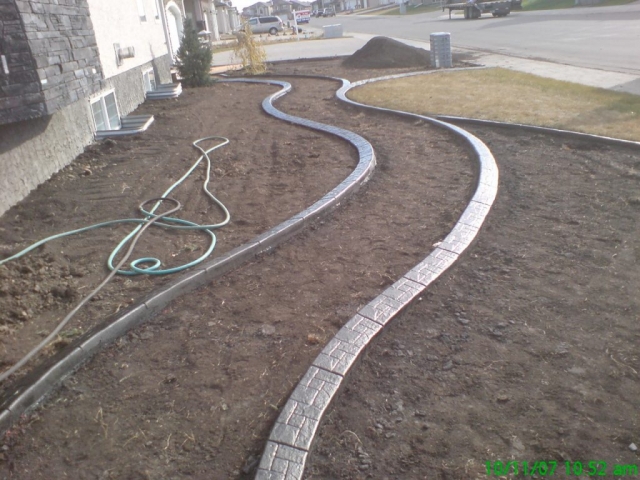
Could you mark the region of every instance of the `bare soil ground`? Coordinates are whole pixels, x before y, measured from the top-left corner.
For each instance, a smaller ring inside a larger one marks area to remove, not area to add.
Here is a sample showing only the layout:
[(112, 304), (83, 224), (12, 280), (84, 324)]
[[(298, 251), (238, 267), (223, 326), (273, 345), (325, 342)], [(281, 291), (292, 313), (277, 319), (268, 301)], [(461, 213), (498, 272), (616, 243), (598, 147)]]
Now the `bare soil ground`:
[[(409, 308), (374, 344), (329, 413), (309, 462), (307, 478), (483, 478), (485, 460), (600, 460), (639, 463), (627, 446), (638, 442), (639, 360), (637, 352), (640, 242), (638, 234), (640, 152), (491, 129), (477, 129), (501, 163), (501, 189), (496, 206), (473, 249), (417, 303)], [(453, 225), (473, 191), (476, 166), (466, 149), (451, 135), (424, 124), (359, 111), (339, 104), (333, 95), (337, 82), (291, 78), (295, 90), (278, 104), (282, 110), (356, 131), (374, 143), (380, 165), (367, 187), (332, 215), (268, 255), (175, 302), (151, 322), (118, 341), (70, 378), (45, 406), (30, 414), (3, 438), (0, 478), (41, 479), (208, 479), (251, 478), (272, 422), (295, 384), (321, 347), (354, 312), (426, 255)], [(145, 135), (96, 145), (0, 219), (0, 241), (6, 253), (49, 234), (101, 220), (129, 216), (140, 201), (156, 196), (197, 158), (189, 142), (211, 134), (230, 137), (232, 145), (214, 155), (214, 191), (231, 209), (233, 223), (219, 231), (218, 253), (227, 251), (308, 206), (342, 180), (356, 164), (355, 151), (342, 141), (274, 120), (260, 112), (259, 103), (274, 87), (221, 83), (205, 89), (189, 90), (174, 102), (144, 104), (139, 111), (156, 115), (156, 122)], [(5, 367), (27, 350), (85, 290), (105, 274), (105, 253), (127, 228), (58, 241), (1, 270), (2, 348)], [(119, 278), (70, 327), (60, 346), (166, 279)], [(160, 231), (143, 248), (170, 261), (199, 254), (203, 239)], [(273, 66), (275, 74), (316, 73), (358, 79), (385, 74), (389, 71), (346, 70), (336, 61)], [(194, 183), (179, 191), (186, 218), (207, 222), (218, 217)]]
[[(498, 199), (477, 242), (466, 255), (417, 302), (408, 308), (370, 348), (322, 426), (307, 468), (307, 478), (448, 479), (497, 478), (492, 462), (518, 461), (519, 476), (523, 476), (523, 462), (548, 461), (549, 471), (557, 461), (556, 475), (561, 478), (615, 477), (615, 465), (628, 466), (629, 477), (637, 477), (638, 454), (628, 447), (640, 441), (639, 323), (640, 199), (638, 195), (640, 158), (639, 151), (490, 128), (471, 128), (491, 148), (499, 164), (501, 178)], [(584, 474), (579, 473), (574, 461), (584, 464)], [(513, 466), (507, 478), (516, 478)]]

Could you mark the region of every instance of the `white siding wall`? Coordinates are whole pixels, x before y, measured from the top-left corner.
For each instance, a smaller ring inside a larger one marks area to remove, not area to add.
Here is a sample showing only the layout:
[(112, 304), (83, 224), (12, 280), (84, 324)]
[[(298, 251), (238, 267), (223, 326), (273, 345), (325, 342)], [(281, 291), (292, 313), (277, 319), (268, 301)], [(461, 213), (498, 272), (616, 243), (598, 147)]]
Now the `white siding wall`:
[[(88, 0), (93, 24), (105, 78), (110, 78), (126, 71), (144, 64), (155, 58), (168, 54), (161, 18), (155, 19), (156, 9), (153, 4), (158, 0), (141, 0), (146, 14), (146, 22), (141, 21), (136, 0)], [(135, 50), (135, 57), (123, 60), (122, 66), (117, 66), (114, 47), (114, 43), (119, 43), (121, 48), (133, 46)]]

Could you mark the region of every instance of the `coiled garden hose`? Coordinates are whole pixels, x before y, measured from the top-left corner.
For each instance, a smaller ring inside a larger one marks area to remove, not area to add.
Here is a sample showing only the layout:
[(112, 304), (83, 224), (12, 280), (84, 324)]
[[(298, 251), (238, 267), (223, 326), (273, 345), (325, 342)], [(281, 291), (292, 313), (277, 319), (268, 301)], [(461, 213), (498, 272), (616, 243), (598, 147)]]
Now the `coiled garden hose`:
[[(147, 257), (134, 260), (130, 263), (131, 270), (117, 269), (117, 273), (123, 275), (136, 275), (140, 274), (161, 275), (180, 272), (205, 260), (215, 250), (216, 236), (211, 230), (219, 228), (228, 224), (230, 220), (230, 213), (223, 203), (218, 200), (208, 189), (208, 184), (210, 179), (211, 167), (210, 153), (219, 148), (228, 144), (229, 140), (224, 137), (210, 136), (196, 140), (193, 144), (202, 154), (180, 179), (173, 184), (161, 195), (160, 199), (165, 198), (176, 188), (185, 181), (203, 160), (207, 161), (206, 175), (203, 184), (204, 193), (223, 211), (225, 217), (222, 222), (208, 225), (200, 225), (186, 220), (163, 216), (163, 222), (153, 222), (158, 226), (174, 229), (184, 229), (205, 231), (210, 237), (210, 244), (204, 254), (198, 258), (186, 264), (166, 269), (160, 269), (161, 261), (155, 258)], [(113, 264), (115, 257), (140, 229), (153, 218), (160, 202), (156, 203), (148, 212), (141, 205), (141, 210), (145, 218), (133, 218), (108, 221), (50, 236), (35, 243), (10, 257), (0, 261), (1, 265), (20, 258), (35, 249), (53, 240), (104, 227), (125, 223), (138, 223), (137, 227), (124, 238), (115, 248), (108, 257), (107, 264), (110, 270), (116, 269)], [(208, 140), (217, 140), (222, 142), (206, 150), (198, 144)], [(139, 266), (148, 263), (152, 264), (144, 269)]]
[[(160, 197), (148, 200), (139, 205), (139, 209), (145, 217), (140, 219), (131, 218), (104, 222), (51, 236), (37, 242), (10, 257), (0, 261), (1, 265), (17, 259), (49, 241), (103, 227), (125, 223), (135, 223), (139, 224), (116, 247), (111, 253), (107, 262), (110, 272), (94, 290), (82, 299), (74, 309), (57, 325), (55, 329), (32, 350), (8, 370), (0, 374), (1, 383), (24, 365), (55, 338), (77, 312), (117, 274), (126, 275), (136, 275), (140, 274), (161, 275), (180, 272), (203, 261), (213, 252), (216, 242), (216, 236), (211, 230), (226, 226), (230, 220), (230, 212), (208, 189), (211, 171), (211, 160), (208, 154), (230, 142), (226, 137), (210, 136), (196, 140), (193, 144), (202, 154), (183, 176), (166, 190)], [(153, 257), (145, 257), (133, 260), (129, 265), (131, 270), (122, 269), (132, 253), (137, 242), (147, 228), (153, 225), (174, 229), (203, 231), (210, 236), (210, 244), (205, 253), (197, 259), (186, 264), (171, 268), (161, 269), (161, 261)], [(224, 220), (219, 223), (203, 225), (170, 216), (182, 208), (178, 201), (168, 197), (171, 192), (187, 179), (205, 158), (207, 165), (203, 188), (205, 193), (224, 213)], [(175, 207), (163, 213), (155, 213), (165, 200), (175, 203)], [(221, 143), (205, 150), (198, 144), (208, 140), (217, 140)], [(128, 243), (129, 246), (121, 260), (114, 267), (113, 260)], [(150, 210), (146, 210), (146, 205), (155, 202)], [(141, 264), (150, 264), (144, 269)]]
[(151, 199), (144, 202), (139, 207), (143, 211), (144, 204), (156, 201), (155, 209), (164, 201), (169, 201), (175, 203), (175, 207), (162, 214), (155, 215), (148, 221), (139, 227), (132, 238), (128, 249), (122, 258), (116, 266), (95, 289), (82, 299), (76, 306), (57, 326), (54, 330), (33, 349), (26, 355), (9, 369), (0, 375), (0, 383), (14, 373), (24, 365), (41, 350), (52, 341), (78, 311), (94, 296), (117, 274), (120, 267), (126, 262), (133, 251), (138, 240), (148, 227), (156, 223), (170, 214), (177, 212), (181, 207), (180, 203), (176, 200), (166, 197), (155, 199)]

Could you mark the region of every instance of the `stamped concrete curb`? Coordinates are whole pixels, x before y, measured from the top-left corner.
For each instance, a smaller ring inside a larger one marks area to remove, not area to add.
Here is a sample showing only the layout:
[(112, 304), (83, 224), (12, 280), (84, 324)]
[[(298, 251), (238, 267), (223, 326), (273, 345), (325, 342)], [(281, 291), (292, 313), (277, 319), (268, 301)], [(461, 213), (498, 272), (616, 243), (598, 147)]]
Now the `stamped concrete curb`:
[(396, 315), (452, 265), (476, 237), (497, 195), (498, 183), (498, 169), (492, 154), (485, 144), (475, 136), (456, 126), (428, 117), (360, 104), (346, 98), (346, 92), (355, 86), (402, 76), (389, 76), (349, 84), (345, 81), (337, 93), (339, 99), (355, 106), (423, 120), (451, 131), (462, 137), (473, 150), (480, 166), (476, 190), (469, 204), (452, 230), (431, 254), (359, 311), (338, 332), (327, 344), (295, 387), (272, 428), (255, 477), (256, 480), (298, 480), (302, 478), (304, 468), (314, 437), (323, 415), (342, 384), (346, 375), (369, 343)]
[(356, 192), (371, 176), (375, 168), (375, 155), (371, 144), (361, 136), (344, 129), (285, 114), (274, 107), (273, 102), (291, 90), (291, 85), (286, 82), (271, 80), (251, 80), (235, 79), (228, 81), (257, 83), (281, 86), (279, 91), (265, 98), (261, 106), (267, 113), (279, 119), (298, 125), (332, 134), (349, 142), (358, 149), (359, 161), (355, 169), (346, 179), (315, 203), (301, 212), (248, 242), (213, 260), (190, 270), (171, 283), (152, 292), (135, 304), (117, 315), (110, 316), (99, 326), (89, 332), (46, 364), (42, 365), (12, 386), (10, 393), (5, 393), (0, 401), (0, 433), (4, 433), (24, 413), (38, 404), (64, 380), (92, 356), (131, 329), (143, 323), (158, 313), (170, 302), (176, 298), (214, 280), (246, 262), (282, 243), (314, 221), (327, 214)]

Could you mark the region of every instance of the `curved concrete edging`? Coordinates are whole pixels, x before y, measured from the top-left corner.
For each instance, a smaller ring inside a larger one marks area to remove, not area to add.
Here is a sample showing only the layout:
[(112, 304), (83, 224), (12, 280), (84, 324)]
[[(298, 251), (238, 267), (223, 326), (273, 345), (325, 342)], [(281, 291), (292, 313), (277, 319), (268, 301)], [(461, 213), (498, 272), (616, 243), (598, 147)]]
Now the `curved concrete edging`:
[(255, 477), (256, 480), (298, 480), (302, 478), (304, 468), (314, 437), (323, 415), (343, 382), (346, 375), (369, 343), (397, 314), (453, 264), (475, 238), (495, 199), (498, 187), (498, 168), (488, 147), (478, 138), (458, 127), (429, 117), (360, 104), (347, 98), (346, 93), (353, 87), (370, 82), (402, 77), (407, 75), (397, 75), (377, 78), (353, 83), (344, 82), (336, 94), (339, 99), (355, 106), (423, 120), (461, 136), (473, 150), (479, 165), (479, 174), (475, 193), (455, 226), (440, 244), (422, 261), (353, 316), (327, 344), (295, 387), (272, 428)]
[(174, 299), (220, 277), (233, 269), (282, 243), (314, 221), (327, 214), (356, 192), (371, 176), (375, 168), (375, 154), (372, 146), (365, 138), (347, 130), (286, 114), (274, 108), (273, 102), (291, 90), (291, 85), (286, 82), (271, 80), (247, 80), (238, 79), (229, 81), (267, 84), (281, 86), (279, 91), (265, 98), (262, 105), (265, 112), (279, 119), (298, 125), (332, 134), (349, 142), (358, 149), (359, 163), (347, 178), (311, 206), (246, 243), (207, 263), (194, 268), (167, 285), (152, 292), (134, 305), (126, 309), (122, 313), (108, 317), (104, 323), (89, 332), (46, 365), (38, 367), (15, 385), (10, 393), (5, 394), (0, 404), (0, 433), (5, 432), (22, 414), (42, 401), (65, 378), (71, 374), (93, 355), (131, 329), (143, 323), (155, 315)]

